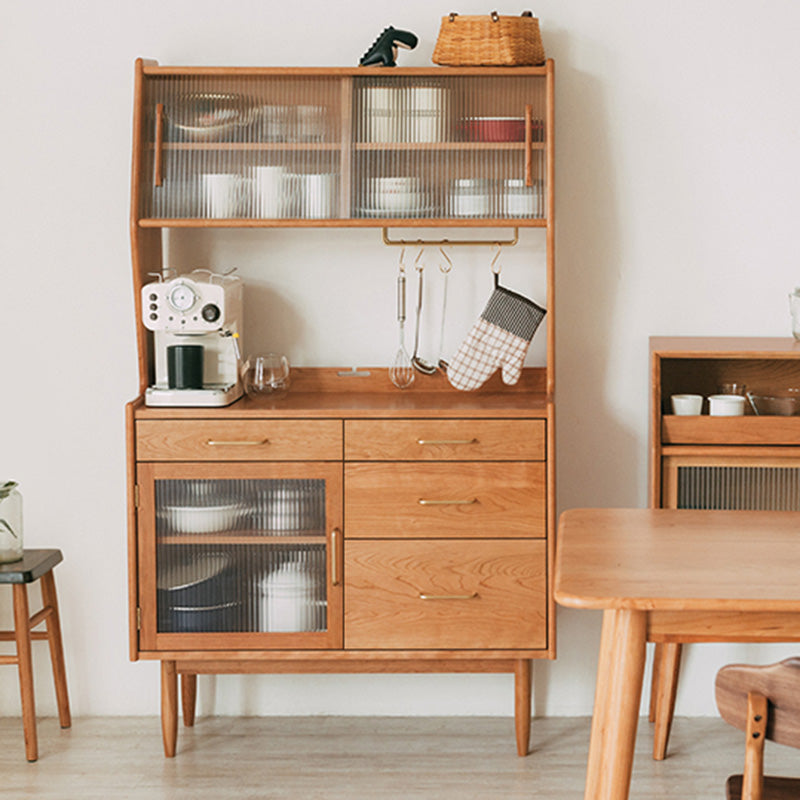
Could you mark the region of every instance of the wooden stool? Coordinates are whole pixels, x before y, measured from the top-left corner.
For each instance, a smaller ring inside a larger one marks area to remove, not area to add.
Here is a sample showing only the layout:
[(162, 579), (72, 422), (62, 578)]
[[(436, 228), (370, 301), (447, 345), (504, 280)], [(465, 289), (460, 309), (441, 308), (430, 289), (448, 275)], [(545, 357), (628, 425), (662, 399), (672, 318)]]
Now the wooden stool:
[[(25, 549), (23, 558), (16, 562), (0, 564), (0, 584), (13, 584), (14, 631), (0, 631), (0, 641), (16, 641), (16, 655), (0, 655), (0, 664), (18, 664), (26, 756), (28, 761), (36, 761), (38, 757), (31, 641), (47, 639), (49, 643), (60, 724), (62, 728), (70, 727), (71, 721), (57, 599), (53, 569), (64, 557), (59, 549)], [(43, 608), (31, 617), (29, 611), (27, 585), (41, 578)], [(46, 630), (42, 632), (32, 632), (41, 622), (46, 622)]]

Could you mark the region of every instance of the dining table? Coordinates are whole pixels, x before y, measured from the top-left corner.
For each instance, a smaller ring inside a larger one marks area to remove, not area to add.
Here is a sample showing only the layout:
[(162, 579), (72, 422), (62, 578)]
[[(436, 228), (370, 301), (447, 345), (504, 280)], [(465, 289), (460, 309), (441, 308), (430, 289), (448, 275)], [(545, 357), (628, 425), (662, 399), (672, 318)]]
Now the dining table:
[(800, 512), (669, 509), (578, 508), (562, 512), (558, 527), (555, 572), (555, 599), (559, 605), (570, 608), (602, 610), (603, 614), (584, 800), (622, 800), (629, 797), (634, 750), (648, 642), (800, 642)]

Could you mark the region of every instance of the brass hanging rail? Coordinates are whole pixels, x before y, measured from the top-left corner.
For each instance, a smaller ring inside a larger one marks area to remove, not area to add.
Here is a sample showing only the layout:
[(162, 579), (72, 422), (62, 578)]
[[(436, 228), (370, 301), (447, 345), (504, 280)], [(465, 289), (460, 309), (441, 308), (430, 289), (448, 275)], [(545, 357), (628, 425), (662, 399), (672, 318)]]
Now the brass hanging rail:
[(390, 246), (417, 246), (421, 247), (436, 246), (445, 246), (449, 247), (454, 246), (496, 246), (500, 247), (505, 246), (513, 246), (517, 244), (519, 240), (519, 227), (513, 228), (514, 234), (513, 238), (504, 240), (493, 239), (491, 240), (460, 240), (454, 241), (446, 238), (437, 240), (427, 240), (419, 239), (415, 240), (395, 239), (390, 239), (388, 233), (389, 228), (385, 227), (382, 230), (382, 239), (384, 244)]

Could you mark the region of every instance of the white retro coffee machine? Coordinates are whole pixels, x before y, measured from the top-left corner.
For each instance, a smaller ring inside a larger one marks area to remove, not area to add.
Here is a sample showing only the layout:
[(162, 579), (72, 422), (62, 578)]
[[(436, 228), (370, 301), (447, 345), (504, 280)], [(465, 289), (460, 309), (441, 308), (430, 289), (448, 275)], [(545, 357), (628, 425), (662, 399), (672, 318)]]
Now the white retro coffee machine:
[[(206, 269), (198, 269), (187, 274), (168, 279), (159, 277), (158, 281), (144, 285), (141, 292), (142, 322), (153, 334), (155, 381), (145, 392), (145, 404), (149, 406), (226, 406), (241, 397), (243, 391), (239, 373), (240, 351), (238, 340), (242, 325), (242, 281), (236, 276), (219, 274)], [(190, 381), (175, 371), (194, 374)], [(189, 354), (195, 363), (188, 371)]]

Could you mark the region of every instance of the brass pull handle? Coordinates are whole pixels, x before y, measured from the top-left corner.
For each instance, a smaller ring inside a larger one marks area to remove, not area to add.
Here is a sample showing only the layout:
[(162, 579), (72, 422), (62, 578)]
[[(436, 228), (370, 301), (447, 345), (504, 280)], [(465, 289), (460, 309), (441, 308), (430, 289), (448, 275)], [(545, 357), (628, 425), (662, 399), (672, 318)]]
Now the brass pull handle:
[(525, 186), (530, 188), (533, 184), (532, 165), (532, 105), (526, 105), (525, 110)]
[(471, 438), (473, 439), (455, 440), (436, 440), (418, 439), (417, 442), (420, 445), (464, 445), (477, 444), (478, 442), (477, 438)]
[(419, 599), (424, 600), (465, 600), (477, 598), (479, 593), (473, 591), (472, 593), (463, 595), (450, 594), (446, 595), (435, 595), (423, 593), (419, 593)]
[(425, 506), (450, 505), (468, 505), (475, 504), (479, 501), (476, 497), (469, 499), (442, 499), (438, 500), (430, 499), (419, 499), (418, 504)]
[(338, 542), (340, 531), (338, 528), (334, 528), (331, 533), (331, 582), (334, 586), (339, 585), (340, 580), (338, 559), (339, 555), (339, 546)]
[(163, 148), (162, 150), (163, 141), (164, 103), (157, 103), (156, 108), (155, 139), (155, 151), (154, 180), (155, 186), (161, 186), (163, 182)]
[(247, 441), (249, 440), (212, 440), (210, 439), (206, 442), (208, 446), (257, 446), (269, 444), (269, 439)]

